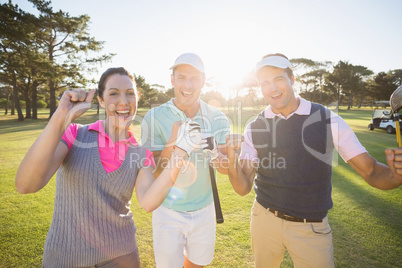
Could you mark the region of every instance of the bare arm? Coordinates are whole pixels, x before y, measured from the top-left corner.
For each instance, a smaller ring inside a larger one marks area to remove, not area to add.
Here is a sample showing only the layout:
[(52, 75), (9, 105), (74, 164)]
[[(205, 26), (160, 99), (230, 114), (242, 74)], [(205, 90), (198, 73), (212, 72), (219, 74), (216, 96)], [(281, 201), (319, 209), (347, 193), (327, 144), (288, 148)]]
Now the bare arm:
[(254, 169), (255, 162), (253, 161), (244, 159), (239, 161), (240, 162), (235, 161), (234, 163), (229, 162), (228, 176), (231, 183), (235, 192), (242, 196), (246, 195), (250, 192), (252, 188), (255, 175), (255, 167)]
[(255, 175), (255, 170), (257, 163), (251, 160), (245, 159), (239, 161), (238, 157), (239, 153), (240, 145), (242, 143), (233, 144), (227, 140), (227, 149), (228, 169), (228, 173), (229, 179), (232, 185), (235, 192), (242, 196), (246, 195), (250, 192), (252, 188)]
[(154, 151), (153, 154), (155, 160), (156, 168), (155, 172), (154, 173), (154, 177), (157, 178), (163, 171), (165, 166), (166, 166), (170, 159), (174, 150), (174, 146), (176, 142), (178, 131), (182, 122), (178, 121), (173, 124), (172, 130), (170, 138), (162, 151)]
[[(199, 124), (189, 120), (183, 123), (181, 122), (173, 125), (172, 136), (177, 137), (175, 133), (179, 133), (180, 140), (176, 140), (173, 150), (166, 165), (162, 167), (163, 171), (158, 176), (156, 180), (154, 178), (150, 169), (148, 168), (142, 168), (139, 173), (136, 184), (136, 193), (139, 204), (148, 212), (152, 211), (157, 208), (161, 204), (168, 194), (171, 187), (176, 181), (184, 161), (186, 158), (201, 147), (202, 139)], [(175, 126), (179, 126), (177, 130), (175, 130)], [(167, 153), (167, 150), (163, 150)]]
[(164, 200), (168, 194), (170, 189), (174, 184), (181, 168), (184, 160), (187, 156), (186, 152), (176, 147), (173, 151), (169, 160), (160, 175), (159, 175), (155, 181), (153, 174), (152, 175), (153, 168), (148, 167), (142, 168), (139, 172), (136, 183), (135, 188), (137, 199), (139, 203), (147, 212), (151, 212), (161, 205)]
[(90, 107), (90, 103), (94, 94), (94, 90), (87, 94), (82, 91), (66, 91), (63, 96), (56, 111), (45, 128), (28, 151), (21, 163), (16, 174), (15, 183), (18, 192), (23, 193), (33, 193), (38, 191), (44, 187), (55, 173), (62, 162), (68, 153), (68, 147), (64, 143), (60, 141), (63, 134), (67, 126), (76, 118), (82, 114)]
[(387, 158), (387, 162), (388, 166), (379, 162), (367, 153), (360, 154), (353, 158), (348, 161), (348, 162), (357, 173), (370, 185), (378, 189), (387, 190), (396, 188), (402, 184), (402, 147), (394, 150), (388, 149), (385, 151)]

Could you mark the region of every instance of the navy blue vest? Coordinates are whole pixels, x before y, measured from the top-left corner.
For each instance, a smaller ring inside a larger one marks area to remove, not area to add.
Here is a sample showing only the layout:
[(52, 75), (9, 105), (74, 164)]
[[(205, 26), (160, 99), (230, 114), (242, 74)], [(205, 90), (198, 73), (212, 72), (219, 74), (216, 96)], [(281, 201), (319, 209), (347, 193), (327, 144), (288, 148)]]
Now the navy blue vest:
[(264, 110), (251, 124), (253, 144), (257, 151), (259, 160), (259, 166), (256, 172), (256, 177), (254, 186), (257, 201), (266, 208), (272, 208), (292, 216), (310, 219), (321, 219), (325, 217), (328, 211), (333, 206), (331, 195), (332, 156), (334, 148), (330, 123), (330, 111), (321, 105), (312, 103), (310, 115), (301, 115), (295, 114), (286, 120), (277, 117), (270, 119), (264, 117)]

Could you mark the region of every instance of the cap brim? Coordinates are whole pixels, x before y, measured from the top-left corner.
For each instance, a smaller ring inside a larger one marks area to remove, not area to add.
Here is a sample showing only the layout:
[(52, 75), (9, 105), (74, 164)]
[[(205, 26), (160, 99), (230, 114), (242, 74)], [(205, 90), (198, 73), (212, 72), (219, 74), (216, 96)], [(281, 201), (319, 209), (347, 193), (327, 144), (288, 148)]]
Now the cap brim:
[(292, 70), (292, 66), (289, 60), (283, 57), (279, 56), (270, 56), (265, 58), (264, 58), (259, 62), (257, 63), (255, 72), (256, 71), (257, 73), (262, 67), (267, 66), (271, 66), (284, 69), (288, 68)]
[(194, 65), (189, 63), (180, 63), (176, 64), (170, 67), (169, 69), (172, 70), (178, 66), (183, 65), (189, 65), (193, 67), (202, 73), (205, 73), (205, 71)]

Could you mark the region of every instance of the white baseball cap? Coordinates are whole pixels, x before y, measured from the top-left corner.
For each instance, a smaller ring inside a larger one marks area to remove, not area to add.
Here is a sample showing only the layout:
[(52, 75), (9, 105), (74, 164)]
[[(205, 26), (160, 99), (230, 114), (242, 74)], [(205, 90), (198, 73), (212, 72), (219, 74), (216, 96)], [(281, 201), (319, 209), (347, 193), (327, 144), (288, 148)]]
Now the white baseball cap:
[(260, 61), (257, 63), (256, 67), (255, 72), (258, 72), (262, 67), (267, 66), (272, 66), (277, 67), (283, 69), (289, 68), (293, 71), (292, 67), (291, 62), (287, 59), (281, 56), (273, 55), (274, 56), (269, 56), (264, 58)]
[(173, 69), (180, 65), (181, 65), (185, 64), (193, 66), (195, 68), (199, 71), (203, 73), (205, 73), (204, 65), (200, 57), (197, 55), (193, 53), (184, 53), (177, 58), (173, 66), (170, 67), (170, 69)]

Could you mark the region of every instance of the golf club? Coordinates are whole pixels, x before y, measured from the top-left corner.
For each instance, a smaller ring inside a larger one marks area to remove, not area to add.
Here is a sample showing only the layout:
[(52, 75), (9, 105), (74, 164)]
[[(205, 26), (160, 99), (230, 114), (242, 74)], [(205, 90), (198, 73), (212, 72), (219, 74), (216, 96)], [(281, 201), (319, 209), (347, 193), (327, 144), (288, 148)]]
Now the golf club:
[[(214, 169), (212, 165), (212, 162), (209, 155), (208, 156), (209, 168), (211, 183), (215, 208), (216, 222), (220, 224), (224, 222), (223, 216), (220, 203), (217, 187), (216, 182)], [(206, 138), (208, 146), (208, 147), (204, 148), (207, 149), (212, 150), (214, 147), (214, 140), (213, 136), (211, 136)]]
[(401, 134), (399, 120), (399, 109), (402, 108), (402, 86), (400, 86), (391, 94), (390, 98), (390, 102), (391, 108), (393, 112), (396, 132), (398, 147), (402, 147)]

